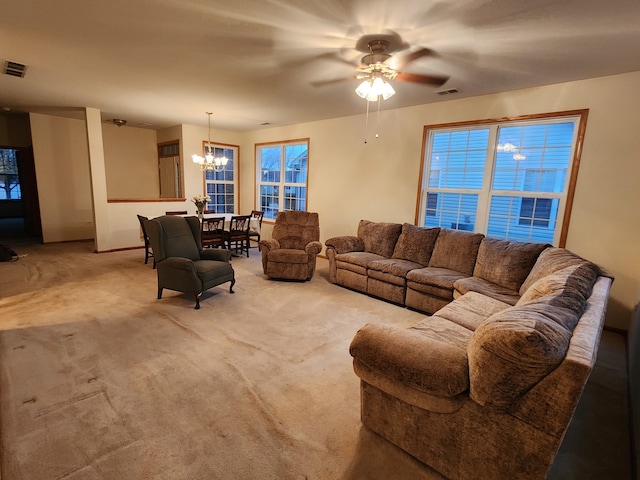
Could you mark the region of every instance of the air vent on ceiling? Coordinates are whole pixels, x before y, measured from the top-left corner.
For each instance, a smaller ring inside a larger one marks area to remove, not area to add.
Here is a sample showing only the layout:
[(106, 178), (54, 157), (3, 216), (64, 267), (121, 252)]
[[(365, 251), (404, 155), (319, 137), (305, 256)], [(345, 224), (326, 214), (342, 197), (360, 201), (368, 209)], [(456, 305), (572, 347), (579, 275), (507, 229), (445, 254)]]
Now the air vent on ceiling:
[(435, 92), (439, 95), (447, 95), (452, 94), (459, 93), (459, 90), (455, 88), (449, 88), (451, 89), (442, 90)]
[(3, 74), (9, 75), (23, 78), (25, 74), (26, 70), (26, 65), (15, 62), (10, 61), (6, 61), (4, 67)]

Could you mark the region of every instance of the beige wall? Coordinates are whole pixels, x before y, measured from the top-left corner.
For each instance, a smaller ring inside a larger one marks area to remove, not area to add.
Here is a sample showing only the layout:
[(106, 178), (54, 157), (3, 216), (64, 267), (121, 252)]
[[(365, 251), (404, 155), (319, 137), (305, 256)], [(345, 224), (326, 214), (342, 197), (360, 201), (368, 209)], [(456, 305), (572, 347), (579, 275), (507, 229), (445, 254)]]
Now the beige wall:
[(146, 198), (159, 198), (159, 178), (158, 171), (157, 136), (156, 131), (152, 130), (132, 127), (120, 127), (110, 124), (102, 124), (108, 199), (125, 198), (141, 199)]
[[(607, 320), (607, 326), (626, 329), (640, 289), (640, 257), (635, 246), (640, 235), (640, 213), (637, 180), (640, 176), (640, 164), (637, 160), (640, 149), (640, 109), (630, 108), (629, 95), (640, 82), (640, 72), (459, 100), (381, 112), (378, 140), (371, 129), (368, 144), (363, 143), (365, 119), (363, 115), (242, 133), (212, 130), (211, 141), (240, 145), (240, 212), (248, 212), (255, 207), (254, 143), (309, 137), (310, 147), (308, 209), (320, 213), (321, 241), (336, 235), (355, 234), (358, 221), (364, 218), (376, 221), (415, 222), (423, 125), (579, 109), (590, 109), (567, 244), (568, 248), (610, 270), (615, 276)], [(86, 163), (86, 135), (82, 121), (32, 115), (36, 161), (43, 213), (43, 228), (55, 233), (44, 241), (81, 239), (61, 211), (68, 209), (77, 213), (82, 225), (89, 184)], [(202, 140), (207, 138), (207, 128), (183, 125), (158, 134), (158, 141), (173, 139), (179, 128), (182, 157), (185, 161), (185, 202), (109, 204), (109, 250), (142, 245), (136, 213), (154, 216), (170, 209), (194, 210), (189, 198), (203, 191), (203, 175), (190, 161), (191, 153), (202, 151)], [(72, 177), (60, 178), (57, 172), (68, 168), (73, 172)], [(270, 226), (265, 223), (264, 236), (270, 235)], [(60, 165), (48, 165), (53, 157)]]
[(30, 118), (43, 236), (44, 243), (53, 242), (90, 239), (94, 237), (93, 207), (88, 157), (86, 122), (81, 120), (31, 113)]

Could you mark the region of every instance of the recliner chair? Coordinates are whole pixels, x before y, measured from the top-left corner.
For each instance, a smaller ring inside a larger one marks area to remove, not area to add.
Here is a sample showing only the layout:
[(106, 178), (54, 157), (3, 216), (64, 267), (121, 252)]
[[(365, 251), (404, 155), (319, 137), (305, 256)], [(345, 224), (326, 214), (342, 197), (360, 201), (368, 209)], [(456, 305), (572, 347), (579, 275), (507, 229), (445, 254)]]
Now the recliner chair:
[(200, 223), (197, 217), (167, 216), (162, 216), (144, 222), (156, 262), (158, 283), (158, 299), (161, 299), (164, 288), (185, 293), (193, 293), (196, 301), (195, 309), (200, 309), (200, 299), (203, 292), (213, 287), (231, 281), (229, 292), (234, 294), (233, 287), (235, 280), (234, 271), (230, 263), (231, 253), (228, 249), (203, 249), (200, 237)]
[(319, 219), (317, 213), (298, 211), (286, 211), (277, 213), (276, 221), (273, 230), (271, 239), (262, 239), (259, 244), (262, 254), (263, 271), (268, 277), (276, 279), (303, 280), (310, 280), (315, 272), (316, 262), (316, 257), (323, 247), (319, 241)]

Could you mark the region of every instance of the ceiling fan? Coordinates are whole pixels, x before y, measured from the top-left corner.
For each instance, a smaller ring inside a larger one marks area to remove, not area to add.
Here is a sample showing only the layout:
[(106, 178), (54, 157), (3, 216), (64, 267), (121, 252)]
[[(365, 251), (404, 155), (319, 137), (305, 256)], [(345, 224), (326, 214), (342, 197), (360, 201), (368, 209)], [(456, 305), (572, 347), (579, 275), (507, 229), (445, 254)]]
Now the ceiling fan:
[[(355, 92), (360, 96), (369, 100), (377, 100), (379, 95), (386, 99), (395, 93), (387, 81), (409, 82), (428, 85), (441, 86), (448, 80), (450, 76), (440, 75), (429, 75), (402, 71), (410, 64), (424, 57), (436, 56), (437, 54), (431, 49), (422, 47), (403, 55), (391, 55), (395, 52), (408, 49), (409, 45), (403, 41), (397, 33), (392, 33), (364, 35), (358, 39), (355, 46), (356, 50), (366, 53), (361, 59), (359, 65), (335, 56), (333, 58), (356, 67), (355, 73), (348, 77), (316, 82), (311, 82), (315, 86), (319, 86), (354, 79), (364, 80)], [(378, 89), (371, 89), (378, 85)]]

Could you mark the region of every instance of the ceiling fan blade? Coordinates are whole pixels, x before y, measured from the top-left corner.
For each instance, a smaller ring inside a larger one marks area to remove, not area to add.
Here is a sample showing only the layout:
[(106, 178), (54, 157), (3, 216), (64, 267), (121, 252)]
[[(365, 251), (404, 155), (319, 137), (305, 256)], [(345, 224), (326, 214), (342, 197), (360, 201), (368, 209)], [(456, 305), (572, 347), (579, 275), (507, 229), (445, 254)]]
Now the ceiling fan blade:
[(356, 67), (359, 65), (359, 61), (357, 62), (351, 61), (345, 58), (340, 54), (336, 52), (329, 52), (322, 54), (317, 57), (319, 59), (324, 59), (341, 63), (348, 65), (352, 67)]
[(397, 64), (396, 68), (400, 70), (411, 63), (421, 58), (429, 56), (437, 56), (436, 52), (428, 48), (420, 48), (420, 49), (401, 56), (397, 56)]
[(282, 67), (291, 68), (303, 67), (307, 65), (319, 61), (326, 60), (333, 62), (341, 63), (349, 66), (355, 68), (359, 65), (359, 62), (354, 62), (347, 59), (337, 52), (326, 52), (305, 57), (296, 58), (285, 60), (280, 63)]
[(450, 77), (449, 76), (429, 75), (418, 74), (405, 72), (400, 72), (395, 78), (396, 81), (417, 83), (430, 85), (439, 86), (443, 85)]
[(329, 85), (346, 81), (353, 80), (356, 78), (353, 74), (352, 76), (345, 77), (326, 80), (313, 81), (309, 83), (313, 86), (317, 87)]

